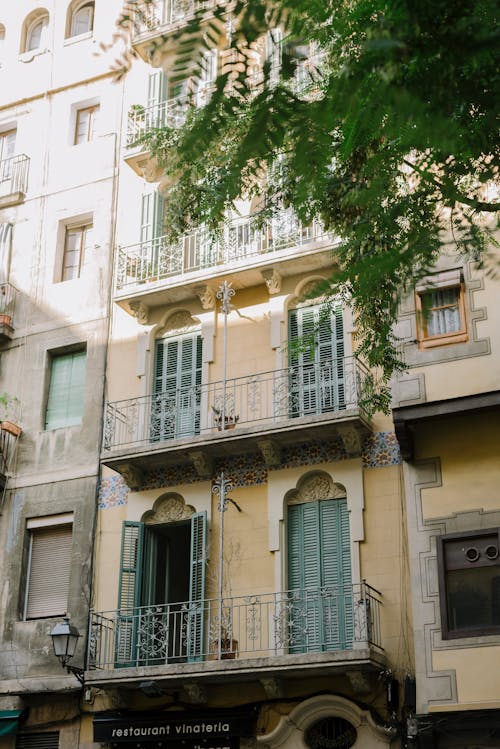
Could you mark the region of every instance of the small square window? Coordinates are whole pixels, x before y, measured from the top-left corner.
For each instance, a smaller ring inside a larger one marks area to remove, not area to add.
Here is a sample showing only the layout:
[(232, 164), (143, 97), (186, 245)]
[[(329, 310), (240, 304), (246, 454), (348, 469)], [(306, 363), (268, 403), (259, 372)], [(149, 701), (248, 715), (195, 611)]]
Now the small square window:
[(72, 227), (68, 226), (65, 231), (61, 281), (66, 281), (75, 279), (80, 277), (82, 268), (85, 261), (85, 250), (90, 241), (93, 226), (89, 223), (84, 225)]
[(94, 139), (96, 118), (99, 110), (99, 105), (95, 105), (83, 108), (77, 110), (76, 115), (75, 126), (74, 145), (78, 145), (84, 143), (92, 141)]
[(416, 294), (416, 302), (419, 348), (424, 349), (447, 344), (466, 341), (468, 337), (467, 333), (464, 300), (464, 286), (456, 272), (429, 279), (417, 287)]
[(497, 528), (465, 534), (454, 534), (438, 538), (437, 550), (440, 585), (440, 601), (443, 638), (447, 639), (500, 633), (500, 536)]
[(64, 615), (67, 611), (70, 573), (71, 567), (72, 535), (72, 524), (67, 517), (63, 516), (64, 523), (55, 525), (46, 525), (43, 519), (36, 519), (28, 522), (28, 559), (24, 615), (24, 620)]
[(83, 415), (84, 393), (86, 366), (86, 351), (77, 351), (70, 353), (52, 356), (50, 364), (50, 379), (45, 418), (45, 429), (49, 430), (81, 424)]

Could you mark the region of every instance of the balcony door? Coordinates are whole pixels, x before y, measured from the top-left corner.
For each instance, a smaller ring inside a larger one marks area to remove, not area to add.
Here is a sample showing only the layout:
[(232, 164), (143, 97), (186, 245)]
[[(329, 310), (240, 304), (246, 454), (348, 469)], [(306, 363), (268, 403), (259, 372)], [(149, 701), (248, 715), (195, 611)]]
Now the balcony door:
[(0, 183), (9, 181), (11, 178), (13, 170), (13, 157), (15, 152), (16, 130), (11, 130), (6, 132), (0, 133)]
[(288, 580), (290, 615), (288, 628), (289, 638), (289, 651), (295, 653), (351, 649), (353, 637), (353, 607), (349, 517), (346, 498), (306, 502), (288, 506)]
[(199, 660), (204, 653), (204, 612), (207, 521), (205, 513), (197, 513), (186, 521), (147, 525), (141, 522), (123, 522), (115, 660), (117, 666), (136, 666)]
[(328, 313), (320, 306), (313, 306), (294, 309), (289, 312), (289, 342), (290, 416), (297, 417), (325, 413), (345, 408), (345, 375), (343, 315), (341, 305), (337, 304)]
[(202, 337), (195, 332), (181, 336), (161, 338), (156, 341), (150, 437), (152, 441), (158, 441), (198, 435), (200, 428), (201, 375), (202, 361)]

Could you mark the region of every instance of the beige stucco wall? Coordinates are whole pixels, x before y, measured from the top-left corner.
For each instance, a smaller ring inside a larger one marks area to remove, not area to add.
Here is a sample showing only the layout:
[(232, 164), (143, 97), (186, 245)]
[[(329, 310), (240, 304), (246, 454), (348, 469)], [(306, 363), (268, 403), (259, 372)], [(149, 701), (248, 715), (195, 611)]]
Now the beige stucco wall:
[[(443, 671), (454, 670), (456, 675), (458, 709), (500, 708), (500, 669), (493, 664), (500, 664), (500, 645), (491, 645), (487, 647), (475, 647), (434, 651), (432, 655), (432, 663), (434, 671)], [(439, 710), (439, 705), (433, 705), (433, 710)], [(449, 705), (440, 707), (442, 709), (449, 709)]]

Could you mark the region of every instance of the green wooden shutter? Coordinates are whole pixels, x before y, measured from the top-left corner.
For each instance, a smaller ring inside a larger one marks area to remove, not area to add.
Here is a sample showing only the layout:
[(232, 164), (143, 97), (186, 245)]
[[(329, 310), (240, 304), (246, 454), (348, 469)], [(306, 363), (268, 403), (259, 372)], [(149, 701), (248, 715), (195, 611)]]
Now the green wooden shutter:
[(160, 238), (164, 233), (163, 225), (164, 211), (164, 197), (157, 191), (153, 192), (145, 193), (141, 196), (141, 215), (140, 238), (141, 244), (149, 241)]
[(84, 393), (86, 362), (86, 351), (81, 351), (69, 354), (54, 356), (51, 361), (50, 381), (46, 412), (45, 429), (51, 429), (80, 424), (82, 420), (83, 412)]
[(322, 628), (324, 645), (327, 650), (351, 648), (353, 633), (352, 608), (352, 583), (349, 517), (346, 499), (320, 501), (321, 561), (321, 583), (323, 587), (322, 600)]
[(351, 648), (353, 636), (353, 609), (349, 517), (346, 499), (291, 505), (288, 509), (288, 585), (293, 606), (290, 631), (290, 652), (309, 652), (324, 649), (328, 650)]
[(122, 536), (120, 566), (120, 571), (115, 658), (117, 667), (132, 666), (136, 663), (137, 657), (136, 649), (137, 645), (137, 609), (140, 605), (141, 595), (144, 535), (144, 526), (143, 522), (124, 521), (122, 528)]
[(190, 570), (190, 587), (189, 596), (190, 602), (188, 616), (187, 654), (190, 661), (197, 661), (203, 658), (204, 648), (205, 586), (207, 542), (207, 512), (193, 514), (191, 521)]
[(156, 346), (152, 424), (151, 439), (166, 439), (197, 434), (200, 429), (200, 393), (202, 358), (202, 340), (200, 335), (189, 335), (173, 339), (165, 338), (157, 341)]
[(299, 416), (334, 411), (345, 406), (344, 340), (342, 307), (339, 303), (334, 308), (331, 315), (325, 315), (320, 306), (307, 307), (291, 310), (289, 314), (289, 351), (291, 416)]

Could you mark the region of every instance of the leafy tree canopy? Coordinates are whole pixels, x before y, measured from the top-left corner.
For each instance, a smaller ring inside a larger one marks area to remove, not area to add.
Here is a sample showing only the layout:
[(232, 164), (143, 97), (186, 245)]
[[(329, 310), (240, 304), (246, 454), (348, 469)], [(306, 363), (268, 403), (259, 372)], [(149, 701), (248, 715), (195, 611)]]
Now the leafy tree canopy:
[[(326, 228), (339, 238), (332, 277), (321, 291), (349, 299), (357, 317), (358, 352), (370, 366), (379, 367), (385, 379), (402, 366), (392, 331), (402, 293), (431, 268), (440, 252), (447, 248), (484, 263), (493, 246), (493, 230), (500, 206), (494, 185), (498, 177), (498, 126), (497, 111), (499, 30), (497, 0), (273, 0), (236, 0), (210, 12), (201, 11), (175, 35), (157, 39), (151, 49), (152, 62), (169, 58), (169, 76), (180, 79), (193, 72), (193, 59), (200, 59), (201, 51), (219, 45), (224, 34), (227, 51), (211, 99), (203, 108), (193, 108), (183, 129), (158, 128), (145, 138), (165, 175), (167, 231), (181, 233), (202, 222), (215, 229), (239, 195), (263, 195), (264, 215), (284, 206), (291, 206), (305, 224), (318, 215)], [(279, 78), (268, 62), (257, 86), (252, 78), (252, 51), (270, 28), (283, 29)], [(304, 67), (304, 43), (312, 43), (319, 53)], [(147, 0), (128, 5), (138, 15), (151, 5)], [(309, 86), (296, 86), (298, 69), (303, 83), (309, 75)]]

